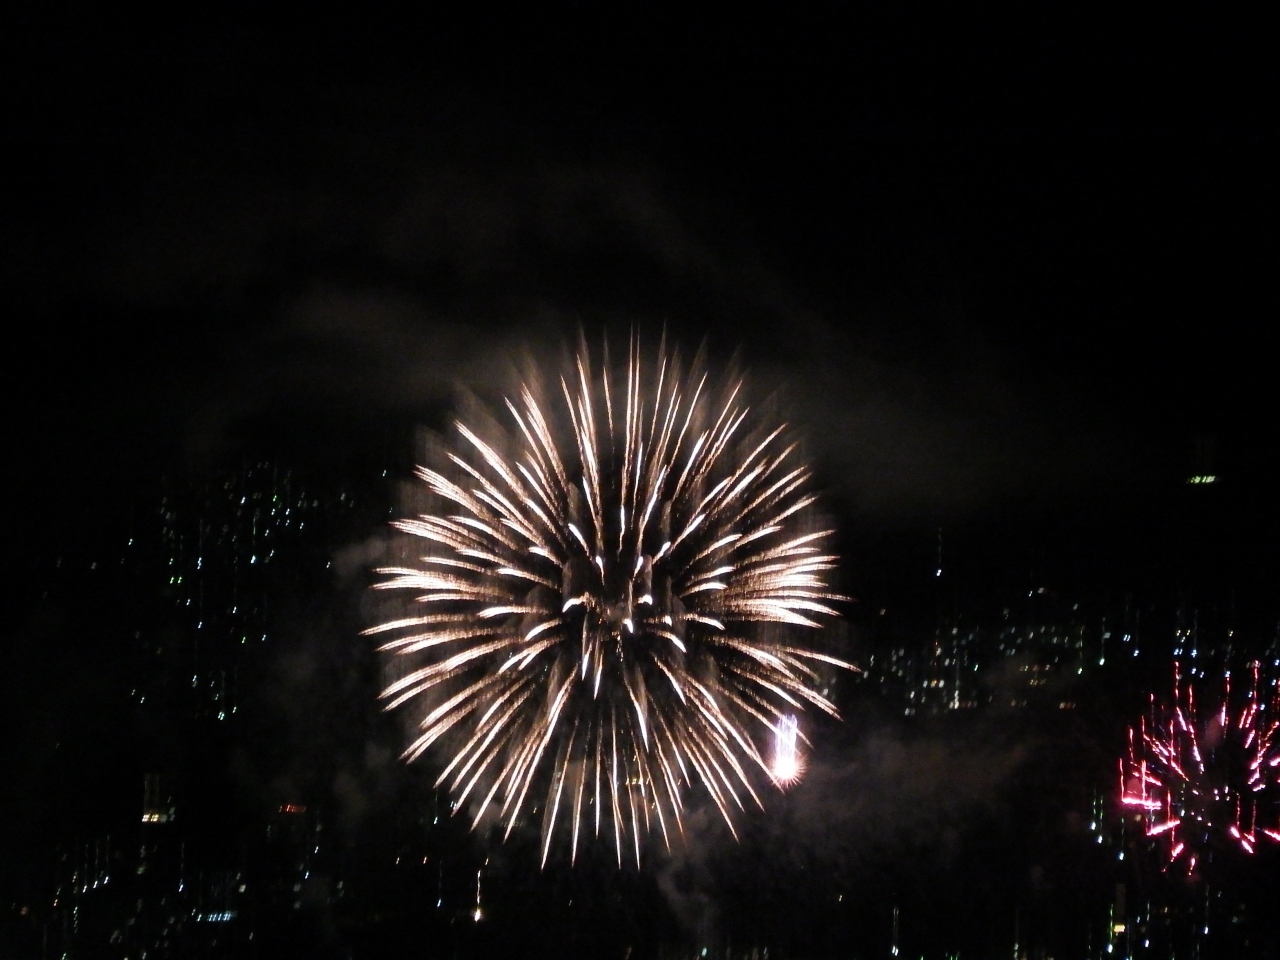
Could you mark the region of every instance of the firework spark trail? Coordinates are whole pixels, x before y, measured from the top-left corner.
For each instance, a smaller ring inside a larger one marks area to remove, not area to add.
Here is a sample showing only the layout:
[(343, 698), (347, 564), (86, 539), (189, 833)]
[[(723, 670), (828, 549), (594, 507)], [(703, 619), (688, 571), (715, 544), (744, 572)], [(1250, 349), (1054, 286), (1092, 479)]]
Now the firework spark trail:
[[(574, 858), (583, 833), (610, 834), (620, 862), (628, 847), (639, 861), (642, 835), (655, 821), (669, 846), (671, 828), (681, 832), (686, 792), (701, 785), (731, 827), (733, 810), (758, 799), (752, 767), (780, 786), (799, 776), (795, 716), (807, 703), (835, 717), (835, 707), (817, 688), (822, 666), (853, 666), (796, 642), (795, 633), (835, 614), (824, 576), (837, 562), (823, 545), (830, 532), (807, 527), (813, 497), (803, 492), (810, 471), (780, 439), (784, 428), (755, 429), (738, 380), (718, 391), (697, 363), (688, 368), (663, 346), (647, 364), (633, 336), (624, 370), (595, 369), (584, 346), (555, 390), (544, 390), (536, 374), (506, 404), (512, 427), (482, 431), (458, 422), (459, 448), (418, 471), (432, 504), (421, 516), (396, 523), (415, 554), (404, 565), (381, 569), (379, 588), (412, 593), (417, 609), (364, 632), (392, 637), (380, 647), (405, 667), (382, 693), (388, 709), (412, 701), (421, 709), (420, 730), (404, 754), (412, 761), (434, 746), (447, 752), (438, 785), (447, 783), (456, 807), (472, 797), (475, 825), (494, 810), (508, 832), (542, 799), (542, 856), (545, 863), (560, 828)], [(759, 743), (781, 731), (789, 731), (790, 760), (785, 771), (766, 761)]]
[(1149, 716), (1129, 732), (1128, 755), (1120, 761), (1121, 805), (1140, 812), (1147, 837), (1160, 838), (1170, 865), (1181, 861), (1191, 873), (1211, 842), (1222, 841), (1247, 854), (1254, 854), (1263, 838), (1280, 843), (1280, 695), (1273, 684), (1269, 697), (1262, 692), (1259, 662), (1249, 665), (1250, 682), (1243, 692), (1232, 694), (1230, 670), (1225, 675), (1219, 703), (1203, 713), (1198, 706), (1195, 686), (1184, 682), (1176, 668), (1172, 702), (1160, 705), (1153, 696)]
[(785, 786), (797, 782), (803, 774), (802, 761), (797, 747), (798, 725), (795, 716), (788, 715), (779, 719), (775, 726), (775, 737), (773, 763), (771, 772), (774, 779), (779, 785)]

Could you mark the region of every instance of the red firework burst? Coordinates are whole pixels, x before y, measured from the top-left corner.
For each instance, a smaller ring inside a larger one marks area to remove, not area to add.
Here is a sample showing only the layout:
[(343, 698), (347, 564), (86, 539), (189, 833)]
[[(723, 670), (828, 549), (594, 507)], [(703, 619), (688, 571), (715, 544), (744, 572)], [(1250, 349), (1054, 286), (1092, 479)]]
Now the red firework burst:
[[(1147, 837), (1158, 838), (1171, 864), (1182, 863), (1189, 874), (1209, 849), (1218, 845), (1252, 855), (1263, 841), (1280, 842), (1280, 701), (1275, 684), (1262, 690), (1260, 663), (1254, 662), (1248, 666), (1248, 684), (1233, 693), (1230, 669), (1225, 672), (1219, 698), (1203, 697), (1204, 686), (1184, 679), (1176, 665), (1172, 701), (1163, 704), (1152, 697), (1149, 715), (1129, 731), (1129, 754), (1120, 760), (1121, 806), (1140, 810)], [(1215, 704), (1206, 713), (1198, 704), (1199, 700)]]

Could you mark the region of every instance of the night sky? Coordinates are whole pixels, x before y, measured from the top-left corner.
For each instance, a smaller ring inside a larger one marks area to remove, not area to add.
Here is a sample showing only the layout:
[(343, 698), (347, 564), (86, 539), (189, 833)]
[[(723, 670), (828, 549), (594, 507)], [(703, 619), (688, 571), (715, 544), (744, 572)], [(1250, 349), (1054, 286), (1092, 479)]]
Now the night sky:
[[(511, 10), (395, 25), (363, 18), (339, 21), (8, 14), (4, 42), (1, 300), (5, 322), (3, 643), (27, 636), (55, 558), (108, 552), (166, 474), (192, 476), (254, 456), (281, 459), (328, 476), (409, 470), (415, 425), (442, 425), (461, 390), (496, 396), (523, 350), (554, 358), (578, 334), (661, 333), (743, 365), (760, 395), (774, 396), (803, 438), (840, 531), (844, 583), (863, 605), (901, 607), (921, 621), (941, 528), (948, 574), (966, 596), (1047, 582), (1069, 594), (1234, 603), (1263, 643), (1280, 612), (1280, 515), (1275, 494), (1277, 219), (1276, 69), (1265, 29), (1240, 10), (1181, 14), (1157, 6), (1096, 19), (1059, 4), (1005, 11), (828, 5), (784, 16), (736, 10), (602, 19), (589, 7), (564, 16)], [(92, 726), (101, 699), (39, 688), (70, 648), (24, 649), (3, 665), (3, 809), (30, 811), (24, 791), (47, 759), (21, 744), (27, 716), (67, 709)], [(984, 728), (963, 733), (972, 762), (936, 775), (960, 786), (949, 815), (963, 840), (1000, 815), (975, 769), (997, 781), (1030, 743)], [(790, 807), (768, 824), (861, 823), (913, 796), (909, 783), (829, 816)], [(882, 732), (844, 748), (888, 782), (895, 776), (894, 734)], [(9, 816), (0, 831), (0, 861), (31, 862), (26, 824)], [(1205, 471), (1220, 478), (1213, 491), (1187, 490), (1187, 477)], [(931, 742), (920, 753), (945, 769), (949, 751)], [(0, 882), (19, 890), (23, 868), (0, 869)]]

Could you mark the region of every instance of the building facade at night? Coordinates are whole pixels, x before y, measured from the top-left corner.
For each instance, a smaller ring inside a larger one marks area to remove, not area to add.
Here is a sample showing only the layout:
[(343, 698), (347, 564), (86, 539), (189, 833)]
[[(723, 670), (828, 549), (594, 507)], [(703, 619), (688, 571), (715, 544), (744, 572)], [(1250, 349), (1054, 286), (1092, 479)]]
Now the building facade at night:
[[(96, 833), (66, 831), (39, 894), (16, 919), (35, 957), (66, 958), (441, 956), (470, 952), (555, 954), (558, 949), (606, 950), (625, 939), (641, 956), (801, 957), (817, 948), (758, 935), (740, 916), (675, 916), (683, 877), (661, 852), (639, 873), (599, 864), (536, 872), (517, 867), (522, 840), (470, 834), (422, 764), (405, 767), (394, 756), (404, 731), (375, 707), (382, 666), (358, 634), (367, 616), (367, 585), (389, 496), (379, 476), (363, 490), (304, 479), (300, 471), (269, 462), (254, 462), (198, 482), (166, 480), (154, 506), (139, 513), (127, 542), (109, 562), (112, 628), (131, 652), (125, 684), (134, 745), (118, 778), (119, 815), (102, 814)], [(1141, 604), (1133, 598), (1071, 598), (1039, 586), (967, 606), (949, 599), (927, 629), (897, 627), (890, 611), (855, 617), (832, 633), (838, 655), (857, 661), (860, 673), (822, 672), (818, 689), (838, 701), (855, 735), (874, 717), (914, 737), (984, 723), (1080, 738), (1136, 719), (1126, 711), (1147, 690), (1160, 689), (1175, 659), (1203, 679), (1259, 644), (1238, 634), (1229, 610)], [(1064, 956), (1147, 958), (1247, 956), (1256, 944), (1259, 908), (1244, 883), (1254, 864), (1189, 883), (1162, 871), (1156, 843), (1116, 803), (1112, 760), (1102, 756), (1095, 781), (1067, 784), (1054, 805), (1071, 825), (1059, 850), (1075, 889), (1067, 906), (1029, 887), (1000, 906), (993, 940), (1024, 958)], [(827, 905), (806, 897), (775, 904), (849, 936), (847, 956), (908, 956), (930, 948), (920, 932), (932, 922), (911, 890), (857, 898), (858, 874), (816, 862), (799, 889), (834, 892)], [(1274, 636), (1264, 654), (1280, 662)], [(842, 933), (822, 948), (840, 949)]]

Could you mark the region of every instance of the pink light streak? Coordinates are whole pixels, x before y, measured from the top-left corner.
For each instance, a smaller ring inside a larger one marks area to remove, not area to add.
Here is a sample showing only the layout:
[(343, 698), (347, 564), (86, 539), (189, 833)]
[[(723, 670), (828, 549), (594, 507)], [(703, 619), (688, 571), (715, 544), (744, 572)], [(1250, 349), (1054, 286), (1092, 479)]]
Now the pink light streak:
[[(1163, 703), (1152, 697), (1149, 712), (1129, 734), (1128, 754), (1120, 760), (1120, 806), (1137, 811), (1146, 835), (1163, 848), (1168, 867), (1180, 862), (1190, 874), (1203, 855), (1205, 845), (1217, 842), (1250, 855), (1255, 853), (1261, 837), (1280, 844), (1280, 697), (1274, 692), (1264, 699), (1260, 682), (1260, 664), (1250, 664), (1250, 684), (1233, 694), (1230, 672), (1225, 673), (1219, 698), (1212, 698), (1204, 686), (1185, 681), (1176, 667), (1172, 700)], [(1201, 712), (1197, 700), (1213, 706)]]

